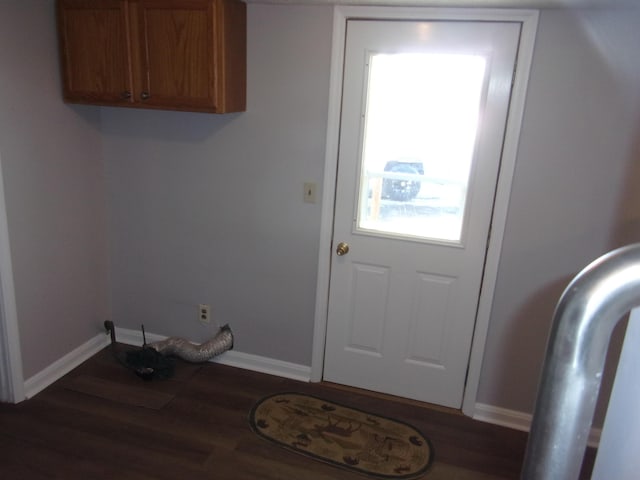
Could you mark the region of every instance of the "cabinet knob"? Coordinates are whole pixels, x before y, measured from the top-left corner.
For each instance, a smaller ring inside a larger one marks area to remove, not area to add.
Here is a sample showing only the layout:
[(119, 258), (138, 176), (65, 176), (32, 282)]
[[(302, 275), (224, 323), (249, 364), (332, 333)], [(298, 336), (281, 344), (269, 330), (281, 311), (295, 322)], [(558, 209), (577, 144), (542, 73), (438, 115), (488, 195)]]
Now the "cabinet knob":
[(121, 98), (124, 99), (129, 99), (133, 96), (132, 95), (130, 91), (125, 91), (121, 93)]
[(141, 94), (141, 98), (142, 100), (146, 100), (149, 99), (151, 95), (147, 92), (142, 92)]

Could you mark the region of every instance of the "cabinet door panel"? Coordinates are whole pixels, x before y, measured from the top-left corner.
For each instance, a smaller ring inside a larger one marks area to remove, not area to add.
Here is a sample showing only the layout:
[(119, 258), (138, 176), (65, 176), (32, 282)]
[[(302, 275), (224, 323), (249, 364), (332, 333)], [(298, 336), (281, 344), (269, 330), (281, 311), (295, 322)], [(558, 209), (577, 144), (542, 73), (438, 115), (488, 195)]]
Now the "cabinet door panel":
[(142, 90), (140, 100), (149, 106), (158, 105), (178, 107), (205, 107), (216, 109), (216, 73), (215, 64), (214, 7), (211, 1), (188, 1), (174, 2), (173, 6), (161, 1), (141, 0), (138, 7), (139, 31), (142, 66)]
[(132, 86), (131, 63), (129, 52), (129, 37), (127, 25), (127, 11), (125, 2), (116, 0), (96, 2), (84, 0), (67, 0), (59, 2), (60, 37), (65, 99), (71, 101), (85, 101), (91, 103), (127, 103), (132, 101)]

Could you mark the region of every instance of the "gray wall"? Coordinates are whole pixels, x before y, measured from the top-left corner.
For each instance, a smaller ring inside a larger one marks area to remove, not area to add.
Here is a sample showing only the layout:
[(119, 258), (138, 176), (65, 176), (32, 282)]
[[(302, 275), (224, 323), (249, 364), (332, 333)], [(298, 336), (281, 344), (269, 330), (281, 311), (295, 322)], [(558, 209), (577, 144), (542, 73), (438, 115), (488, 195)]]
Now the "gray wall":
[[(197, 324), (195, 310), (197, 303), (212, 303), (214, 318), (235, 328), (238, 350), (309, 365), (311, 346), (320, 207), (302, 203), (301, 190), (304, 180), (320, 181), (323, 165), (331, 26), (331, 8), (250, 4), (249, 9), (249, 112), (220, 118), (205, 115), (109, 110), (103, 111), (103, 130), (110, 191), (114, 319), (121, 325), (136, 329), (143, 320), (148, 330), (169, 335), (178, 333), (200, 341), (212, 333)], [(632, 22), (626, 13), (542, 11), (531, 81), (488, 342), (478, 401), (524, 412), (531, 412), (553, 308), (569, 279), (594, 258), (620, 244), (640, 239), (633, 228), (618, 236), (628, 221), (618, 208), (634, 179), (628, 175), (633, 161), (629, 145), (638, 128), (633, 102), (628, 98), (628, 72), (620, 71), (629, 61), (638, 63), (625, 44)], [(630, 216), (637, 215), (637, 208), (627, 209)]]
[[(181, 335), (199, 342), (212, 336), (216, 324), (230, 323), (234, 332), (236, 350), (309, 366), (311, 355), (321, 205), (303, 203), (303, 184), (307, 181), (316, 182), (320, 192), (323, 175), (329, 81), (332, 11), (329, 7), (292, 7), (248, 5), (248, 112), (222, 116), (188, 113), (114, 109), (103, 109), (104, 150), (108, 174), (113, 281), (113, 318), (116, 325), (138, 329), (143, 321), (147, 331), (168, 335)], [(212, 326), (204, 327), (198, 322), (197, 305), (205, 302), (212, 306)]]
[[(637, 138), (640, 128), (640, 58), (636, 55), (640, 44), (640, 9), (632, 11), (542, 11), (509, 211), (479, 394), (480, 402), (527, 412), (532, 410), (538, 378), (554, 307), (569, 280), (595, 258), (613, 248), (640, 240), (640, 203), (635, 192), (640, 176)], [(621, 330), (617, 330), (614, 343), (619, 344)]]
[[(149, 332), (184, 336), (196, 341), (209, 338), (216, 326), (202, 327), (196, 320), (197, 303), (211, 303), (214, 322), (232, 324), (238, 350), (306, 365), (310, 364), (321, 205), (302, 202), (302, 184), (314, 180), (322, 193), (332, 21), (330, 6), (249, 5), (248, 112), (224, 116), (61, 105), (51, 2), (0, 1), (0, 138), (26, 377), (31, 376), (101, 330), (102, 320), (109, 314), (105, 292), (111, 291), (112, 318), (120, 327), (137, 328), (143, 322)], [(478, 401), (520, 411), (531, 411), (552, 311), (567, 281), (593, 258), (620, 244), (640, 240), (637, 181), (640, 176), (638, 144), (633, 143), (640, 130), (636, 15), (609, 11), (542, 11), (542, 15), (494, 305)], [(111, 250), (111, 289), (107, 288), (106, 238)], [(104, 226), (105, 200), (109, 207), (108, 234)], [(101, 154), (105, 162), (107, 190), (103, 187)]]
[(0, 1), (0, 145), (19, 326), (25, 378), (29, 378), (97, 334), (100, 329), (100, 322), (109, 317), (107, 275), (108, 259), (107, 255), (104, 169), (102, 161), (99, 113), (95, 108), (72, 108), (62, 104), (59, 82), (53, 1)]

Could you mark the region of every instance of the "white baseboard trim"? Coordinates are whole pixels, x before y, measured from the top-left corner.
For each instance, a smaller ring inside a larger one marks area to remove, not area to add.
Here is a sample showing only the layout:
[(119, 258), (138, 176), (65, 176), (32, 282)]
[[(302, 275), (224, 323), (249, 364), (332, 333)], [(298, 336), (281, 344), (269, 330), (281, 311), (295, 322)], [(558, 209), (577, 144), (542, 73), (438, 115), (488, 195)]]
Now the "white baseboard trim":
[(97, 335), (44, 369), (24, 382), (24, 394), (27, 399), (31, 398), (91, 357), (97, 353), (109, 344), (109, 337), (103, 333)]
[[(24, 390), (26, 399), (32, 397), (101, 350), (109, 344), (109, 335), (99, 334), (24, 382)], [(230, 350), (210, 360), (213, 362), (258, 372), (306, 382), (310, 381), (311, 367), (241, 352), (234, 350)], [(476, 403), (473, 419), (522, 431), (529, 431), (532, 419), (531, 414), (480, 403)], [(118, 342), (131, 345), (141, 346), (143, 342), (142, 333), (138, 331), (120, 328), (116, 328), (116, 337)], [(592, 428), (589, 436), (588, 445), (594, 447), (598, 446), (602, 429)], [(146, 332), (146, 339), (148, 343), (164, 340), (166, 336)]]
[(533, 415), (521, 412), (502, 408), (476, 402), (475, 411), (472, 418), (476, 420), (497, 425), (528, 432), (530, 428), (532, 417)]
[[(306, 382), (310, 382), (311, 367), (241, 352), (232, 349), (221, 354), (210, 360), (212, 362), (258, 372)], [(141, 331), (120, 328), (116, 327), (116, 340), (121, 343), (138, 346), (143, 345), (143, 339)], [(164, 340), (168, 337), (160, 335), (145, 332), (146, 342), (151, 343)]]
[(310, 382), (311, 368), (306, 366), (241, 352), (233, 350), (230, 350), (215, 358), (211, 361), (221, 364), (245, 369), (304, 382)]
[[(476, 420), (527, 432), (531, 429), (532, 415), (527, 413), (511, 410), (480, 403), (476, 403), (475, 412), (472, 417)], [(596, 428), (592, 428), (589, 435), (588, 446), (598, 448), (601, 433), (601, 429)]]

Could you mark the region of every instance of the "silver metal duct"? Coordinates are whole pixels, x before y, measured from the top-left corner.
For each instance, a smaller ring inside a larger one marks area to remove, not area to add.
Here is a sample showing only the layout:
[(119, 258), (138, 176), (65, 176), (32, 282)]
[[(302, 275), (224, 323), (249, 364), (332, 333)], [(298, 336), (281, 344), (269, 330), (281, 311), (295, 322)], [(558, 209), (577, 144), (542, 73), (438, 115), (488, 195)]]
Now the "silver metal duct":
[(164, 340), (148, 344), (147, 347), (151, 348), (164, 355), (173, 355), (187, 361), (196, 363), (200, 362), (204, 362), (226, 351), (233, 347), (233, 336), (229, 326), (225, 324), (212, 339), (199, 345), (190, 342), (182, 338), (176, 337), (170, 337)]
[(578, 479), (586, 447), (611, 334), (616, 324), (633, 308), (640, 305), (640, 244), (634, 244), (608, 253), (587, 266), (569, 285), (563, 294), (556, 309), (540, 385), (528, 444), (521, 476), (521, 480), (573, 480)]

